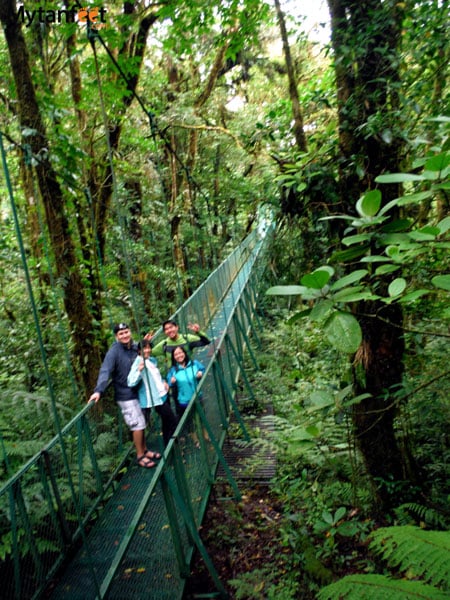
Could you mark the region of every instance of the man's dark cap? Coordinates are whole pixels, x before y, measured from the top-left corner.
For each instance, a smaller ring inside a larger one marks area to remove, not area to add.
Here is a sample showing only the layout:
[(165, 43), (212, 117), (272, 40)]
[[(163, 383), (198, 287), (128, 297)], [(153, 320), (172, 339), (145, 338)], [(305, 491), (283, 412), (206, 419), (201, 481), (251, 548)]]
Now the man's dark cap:
[(129, 325), (123, 322), (114, 325), (113, 331), (115, 335), (116, 334), (120, 331), (122, 330), (129, 329)]

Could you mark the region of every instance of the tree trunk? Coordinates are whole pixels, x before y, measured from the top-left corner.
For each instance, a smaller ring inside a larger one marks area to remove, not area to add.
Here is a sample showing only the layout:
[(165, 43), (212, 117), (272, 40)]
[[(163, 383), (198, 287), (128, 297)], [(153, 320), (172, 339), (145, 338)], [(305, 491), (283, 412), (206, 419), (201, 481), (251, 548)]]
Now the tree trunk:
[[(395, 134), (395, 112), (397, 108), (398, 58), (397, 54), (400, 26), (399, 5), (379, 0), (328, 0), (332, 29), (332, 43), (335, 56), (335, 70), (338, 93), (341, 203), (352, 214), (357, 199), (367, 190), (375, 187), (374, 178), (382, 172), (396, 172), (400, 169), (401, 141)], [(370, 393), (371, 397), (353, 408), (354, 432), (368, 471), (372, 478), (384, 509), (389, 508), (395, 500), (391, 493), (398, 491), (394, 484), (415, 478), (397, 443), (394, 424), (397, 408), (395, 392), (402, 383), (404, 346), (402, 308), (397, 304), (385, 305), (381, 303), (367, 302), (358, 304), (358, 317), (363, 333), (362, 345), (356, 354), (353, 366), (356, 393)], [(383, 203), (399, 196), (398, 186), (383, 186)], [(378, 120), (385, 123), (378, 129), (371, 124)], [(387, 288), (390, 280), (386, 278), (379, 286)]]
[(289, 85), (289, 93), (294, 121), (294, 134), (297, 147), (300, 152), (306, 152), (307, 148), (306, 138), (304, 132), (303, 117), (300, 104), (297, 86), (297, 79), (294, 66), (292, 59), (288, 37), (284, 15), (281, 9), (279, 0), (274, 0), (280, 29), (287, 72)]
[[(97, 367), (100, 363), (100, 353), (93, 334), (91, 315), (88, 308), (88, 304), (80, 274), (82, 270), (77, 261), (73, 242), (69, 233), (68, 221), (65, 214), (63, 193), (48, 157), (49, 144), (37, 101), (31, 75), (28, 50), (18, 19), (14, 0), (4, 0), (0, 5), (0, 19), (3, 25), (10, 58), (10, 62), (15, 82), (19, 109), (18, 113), (21, 128), (33, 132), (23, 140), (31, 149), (33, 156), (38, 158), (35, 172), (40, 193), (44, 206), (56, 267), (56, 273), (63, 290), (64, 305), (69, 320), (74, 342), (74, 354), (77, 358), (76, 371), (79, 381), (84, 383), (86, 392), (94, 387)], [(85, 356), (90, 356), (91, 362), (86, 369)]]

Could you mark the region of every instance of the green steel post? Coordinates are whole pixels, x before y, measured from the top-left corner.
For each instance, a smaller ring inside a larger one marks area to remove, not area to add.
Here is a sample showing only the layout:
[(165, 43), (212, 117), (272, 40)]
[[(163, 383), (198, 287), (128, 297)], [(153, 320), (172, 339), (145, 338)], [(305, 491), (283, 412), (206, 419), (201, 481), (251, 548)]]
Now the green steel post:
[(182, 536), (180, 531), (176, 505), (166, 473), (163, 470), (160, 480), (161, 485), (167, 511), (171, 533), (180, 574), (182, 577), (187, 578), (190, 572), (189, 565), (186, 560), (181, 543)]
[(38, 581), (42, 584), (43, 578), (43, 567), (39, 551), (34, 538), (33, 530), (27, 512), (26, 507), (19, 480), (13, 487), (15, 488), (15, 499), (25, 533), (25, 538), (28, 544), (29, 544), (30, 552), (38, 577)]
[(91, 430), (87, 416), (84, 413), (81, 419), (83, 424), (82, 427), (82, 431), (84, 431), (85, 441), (93, 470), (94, 475), (96, 483), (97, 492), (100, 497), (103, 493), (103, 485), (99, 469), (96, 455), (92, 441), (92, 437)]
[(235, 493), (235, 499), (240, 500), (241, 496), (240, 492), (227, 462), (219, 445), (210, 426), (203, 408), (200, 402), (196, 398), (198, 412), (206, 430), (220, 462), (226, 474), (230, 484)]
[[(233, 411), (240, 426), (242, 432), (246, 441), (250, 441), (250, 437), (241, 416), (236, 402), (233, 394), (227, 384), (224, 377), (222, 375), (221, 381), (225, 392), (228, 397), (230, 403), (232, 407)], [(219, 364), (221, 369), (223, 367)]]
[(235, 357), (240, 367), (240, 374), (243, 378), (249, 392), (250, 396), (254, 401), (255, 399), (254, 394), (249, 381), (246, 374), (242, 364), (243, 363), (238, 361), (240, 361), (239, 356), (233, 344), (230, 339), (230, 346)]
[[(187, 519), (186, 524), (190, 531), (191, 538), (194, 540), (198, 550), (201, 555), (219, 593), (221, 599), (228, 600), (229, 596), (225, 589), (211, 560), (198, 532), (195, 523), (191, 519)], [(182, 515), (187, 515), (188, 511), (184, 504), (184, 502), (175, 485), (170, 480), (166, 480), (168, 485), (176, 502), (180, 509)]]
[[(256, 370), (260, 370), (254, 354), (251, 348), (248, 336), (242, 325), (239, 320), (236, 312), (233, 317), (237, 324), (239, 330), (245, 341), (245, 346), (249, 353), (252, 360), (254, 366)], [(239, 348), (241, 357), (241, 364), (243, 361), (243, 347), (242, 342), (239, 344)]]
[(43, 454), (40, 461), (39, 459), (38, 466), (40, 479), (43, 490), (44, 496), (47, 504), (50, 517), (60, 545), (61, 549), (63, 549), (65, 545), (65, 541), (58, 516), (55, 510), (55, 505), (54, 501), (49, 484), (45, 467), (45, 459)]
[[(187, 512), (183, 515), (185, 520), (186, 521), (190, 519), (196, 523), (195, 515), (192, 506), (191, 498), (185, 475), (185, 470), (182, 455), (177, 437), (172, 448), (173, 458), (173, 463), (175, 478), (180, 494), (183, 498), (185, 508)], [(189, 538), (189, 531), (187, 531)]]
[(224, 430), (228, 429), (229, 411), (228, 406), (225, 400), (227, 396), (223, 378), (220, 373), (221, 369), (221, 357), (219, 353), (213, 363), (212, 368), (216, 393), (218, 400), (218, 404), (220, 419)]
[[(249, 281), (243, 292), (247, 304), (244, 303), (244, 309), (248, 317), (249, 323), (253, 325), (253, 321), (255, 321), (259, 327), (260, 331), (263, 331), (260, 323), (258, 317), (256, 310), (256, 301), (253, 297), (249, 289), (251, 285)], [(253, 326), (253, 335), (255, 336), (259, 350), (262, 347), (260, 338), (257, 332), (256, 327)], [(251, 315), (247, 305), (252, 307)]]
[(43, 450), (42, 453), (45, 468), (50, 481), (57, 509), (57, 513), (63, 537), (66, 544), (69, 544), (71, 540), (71, 536), (70, 529), (65, 517), (65, 512), (59, 490), (53, 470), (49, 454), (47, 450)]
[(77, 420), (77, 445), (78, 479), (78, 510), (80, 517), (83, 513), (84, 507), (84, 472), (83, 449), (83, 438), (82, 419)]
[(197, 409), (197, 402), (198, 401), (194, 400), (194, 405), (195, 411), (193, 417), (195, 430), (199, 441), (202, 458), (202, 463), (206, 466), (205, 471), (205, 475), (209, 484), (212, 485), (214, 482), (214, 478), (209, 466), (208, 453), (207, 449), (206, 442), (203, 435), (203, 425)]
[(14, 580), (15, 600), (21, 600), (22, 596), (21, 591), (21, 579), (20, 566), (19, 543), (18, 527), (16, 515), (15, 500), (14, 494), (15, 484), (9, 488), (10, 521), (11, 523), (12, 549), (12, 553), (14, 565)]

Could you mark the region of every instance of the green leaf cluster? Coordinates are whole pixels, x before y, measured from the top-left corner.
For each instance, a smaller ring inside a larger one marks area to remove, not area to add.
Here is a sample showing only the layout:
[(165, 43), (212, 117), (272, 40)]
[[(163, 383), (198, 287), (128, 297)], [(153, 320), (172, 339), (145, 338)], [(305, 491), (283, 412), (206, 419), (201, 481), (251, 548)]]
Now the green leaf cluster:
[[(421, 174), (402, 173), (381, 175), (375, 180), (379, 183), (423, 183), (427, 189), (419, 191), (413, 189), (384, 205), (380, 189), (369, 190), (356, 203), (357, 216), (343, 215), (325, 219), (340, 219), (348, 222), (347, 233), (341, 241), (349, 250), (337, 251), (329, 261), (345, 266), (345, 273), (341, 274), (342, 269), (326, 265), (302, 276), (299, 285), (273, 286), (265, 292), (269, 295), (299, 295), (303, 301), (314, 304), (312, 308), (302, 310), (292, 317), (291, 322), (306, 316), (322, 325), (326, 337), (333, 346), (346, 353), (354, 353), (362, 341), (362, 332), (354, 306), (360, 302), (375, 300), (387, 304), (398, 302), (407, 305), (415, 302), (424, 296), (450, 290), (450, 274), (427, 275), (428, 287), (417, 287), (411, 271), (417, 262), (434, 254), (448, 255), (450, 222), (450, 217), (446, 216), (434, 223), (416, 227), (413, 220), (398, 215), (399, 211), (435, 198), (439, 193), (446, 193), (449, 186), (448, 178), (450, 171), (450, 151), (444, 150), (433, 155), (424, 162)], [(358, 268), (350, 270), (355, 260), (359, 263)]]

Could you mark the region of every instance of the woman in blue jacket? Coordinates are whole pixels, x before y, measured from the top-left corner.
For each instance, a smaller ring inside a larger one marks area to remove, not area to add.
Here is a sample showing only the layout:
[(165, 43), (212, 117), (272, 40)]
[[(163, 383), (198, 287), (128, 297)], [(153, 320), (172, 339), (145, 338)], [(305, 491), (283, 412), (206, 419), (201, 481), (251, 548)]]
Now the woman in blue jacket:
[(133, 363), (129, 372), (127, 382), (130, 387), (137, 387), (137, 394), (141, 408), (148, 422), (149, 414), (152, 408), (158, 413), (161, 419), (164, 444), (167, 445), (177, 426), (177, 419), (172, 411), (168, 397), (168, 384), (163, 379), (157, 365), (157, 361), (151, 355), (152, 348), (150, 340), (144, 339), (138, 345), (139, 354)]
[(172, 353), (172, 366), (167, 375), (167, 381), (170, 387), (177, 386), (178, 392), (176, 406), (177, 415), (181, 417), (194, 394), (199, 381), (203, 375), (205, 368), (203, 364), (196, 360), (190, 359), (182, 346), (177, 346)]

